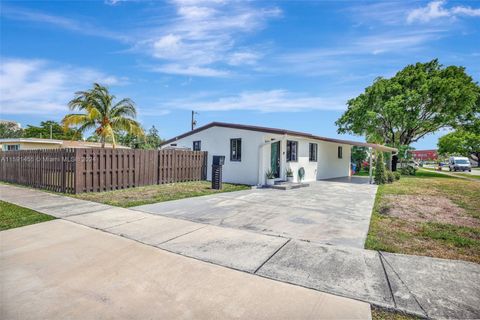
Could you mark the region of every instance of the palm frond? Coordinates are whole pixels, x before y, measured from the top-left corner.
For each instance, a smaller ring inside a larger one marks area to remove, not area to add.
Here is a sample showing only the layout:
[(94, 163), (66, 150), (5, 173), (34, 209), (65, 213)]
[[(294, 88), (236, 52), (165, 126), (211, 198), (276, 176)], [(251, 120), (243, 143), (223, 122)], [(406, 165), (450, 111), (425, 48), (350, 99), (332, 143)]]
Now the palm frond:
[(111, 116), (113, 117), (117, 117), (121, 116), (135, 118), (136, 116), (136, 110), (134, 102), (130, 99), (129, 98), (125, 98), (116, 103), (111, 110)]
[(116, 117), (110, 120), (110, 122), (112, 127), (115, 131), (122, 130), (131, 134), (138, 136), (144, 136), (144, 132), (142, 127), (141, 127), (140, 123), (132, 119), (121, 117)]
[[(92, 122), (87, 122), (89, 123), (85, 123), (76, 129), (75, 136), (75, 138), (78, 138), (78, 135), (80, 135), (86, 131), (91, 129), (95, 129), (96, 125), (96, 124)], [(73, 141), (73, 136), (72, 139)]]
[(65, 116), (62, 120), (62, 122), (64, 129), (67, 129), (73, 126), (81, 125), (86, 123), (90, 123), (92, 122), (90, 118), (87, 114), (70, 114)]
[(145, 135), (141, 125), (133, 119), (137, 116), (135, 103), (129, 98), (122, 99), (114, 104), (115, 96), (110, 94), (108, 88), (97, 83), (94, 83), (92, 89), (85, 91), (78, 91), (68, 105), (71, 110), (77, 110), (86, 112), (82, 114), (71, 114), (66, 116), (62, 121), (65, 128), (73, 126), (78, 126), (78, 132), (94, 128), (96, 133), (100, 136), (103, 142), (109, 138), (112, 139), (113, 144), (115, 144), (115, 133), (122, 130), (140, 137)]

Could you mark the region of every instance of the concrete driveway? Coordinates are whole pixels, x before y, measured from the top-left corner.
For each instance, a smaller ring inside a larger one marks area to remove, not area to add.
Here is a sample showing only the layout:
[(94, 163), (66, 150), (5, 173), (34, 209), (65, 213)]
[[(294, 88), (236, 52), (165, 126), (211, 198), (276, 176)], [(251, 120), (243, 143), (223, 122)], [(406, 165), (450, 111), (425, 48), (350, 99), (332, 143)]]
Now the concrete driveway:
[(369, 304), (291, 285), (236, 271), (174, 254), (121, 237), (62, 220), (56, 220), (0, 232), (0, 319), (208, 319), (371, 319)]
[(366, 178), (355, 178), (312, 182), (309, 187), (291, 190), (255, 189), (237, 192), (219, 194), (140, 206), (130, 209), (161, 215), (225, 227), (252, 231), (265, 234), (319, 243), (363, 248), (368, 231), (371, 213), (374, 202), (377, 186), (368, 184)]

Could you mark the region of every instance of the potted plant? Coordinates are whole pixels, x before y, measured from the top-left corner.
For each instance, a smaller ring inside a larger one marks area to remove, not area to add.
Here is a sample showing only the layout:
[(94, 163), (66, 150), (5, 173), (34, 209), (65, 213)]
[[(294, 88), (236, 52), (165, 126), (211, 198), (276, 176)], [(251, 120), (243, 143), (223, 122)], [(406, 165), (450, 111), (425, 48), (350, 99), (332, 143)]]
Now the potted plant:
[(293, 182), (293, 170), (289, 168), (286, 171), (287, 181), (289, 182)]
[(302, 167), (298, 169), (298, 177), (300, 183), (303, 179), (305, 175), (305, 169)]
[(266, 172), (266, 184), (269, 186), (273, 186), (275, 181), (275, 174), (271, 169)]

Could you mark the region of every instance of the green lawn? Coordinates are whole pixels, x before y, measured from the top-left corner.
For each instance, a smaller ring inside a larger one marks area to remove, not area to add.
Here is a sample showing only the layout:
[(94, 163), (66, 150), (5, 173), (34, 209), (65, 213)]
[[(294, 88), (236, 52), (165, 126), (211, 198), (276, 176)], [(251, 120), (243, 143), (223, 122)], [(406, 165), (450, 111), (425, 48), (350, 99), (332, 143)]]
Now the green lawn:
[(249, 189), (251, 186), (223, 183), (223, 190), (217, 190), (211, 189), (211, 182), (205, 181), (196, 181), (194, 182), (187, 182), (167, 184), (147, 186), (106, 192), (85, 193), (74, 195), (71, 197), (122, 207), (129, 207), (153, 203), (180, 199), (206, 195), (215, 193), (237, 191)]
[(0, 231), (23, 226), (37, 223), (51, 220), (56, 218), (51, 216), (40, 213), (32, 210), (9, 203), (8, 202), (0, 201)]
[(369, 172), (367, 171), (361, 170), (363, 171), (357, 172), (353, 175), (355, 176), (369, 176)]
[(400, 253), (422, 255), (451, 259), (460, 259), (480, 263), (480, 186), (478, 182), (457, 178), (430, 171), (420, 170), (416, 176), (402, 176), (401, 180), (391, 184), (379, 186), (376, 197), (369, 231), (365, 247), (369, 249)]

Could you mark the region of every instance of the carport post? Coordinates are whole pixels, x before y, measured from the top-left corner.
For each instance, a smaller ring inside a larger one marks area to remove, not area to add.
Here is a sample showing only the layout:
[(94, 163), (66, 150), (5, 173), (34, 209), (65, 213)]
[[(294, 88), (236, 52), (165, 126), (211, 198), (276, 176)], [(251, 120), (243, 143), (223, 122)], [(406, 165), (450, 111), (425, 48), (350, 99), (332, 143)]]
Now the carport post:
[(370, 151), (369, 154), (369, 183), (372, 184), (373, 182), (372, 176), (373, 172), (372, 164), (373, 164), (372, 156), (373, 152), (373, 150), (370, 146), (369, 151)]

